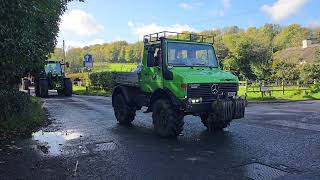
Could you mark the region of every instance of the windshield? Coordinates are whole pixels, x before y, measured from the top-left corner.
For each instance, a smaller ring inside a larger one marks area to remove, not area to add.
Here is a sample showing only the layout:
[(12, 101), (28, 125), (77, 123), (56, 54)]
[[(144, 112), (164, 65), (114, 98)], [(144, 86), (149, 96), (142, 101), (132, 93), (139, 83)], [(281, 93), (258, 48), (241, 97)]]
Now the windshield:
[(45, 65), (45, 70), (46, 74), (50, 73), (54, 75), (61, 75), (62, 70), (61, 69), (61, 65), (58, 63), (50, 63)]
[(210, 45), (196, 44), (186, 43), (182, 43), (170, 42), (172, 43), (168, 43), (168, 65), (175, 66), (195, 66), (214, 67), (218, 67), (218, 65), (216, 57), (214, 53), (213, 47)]

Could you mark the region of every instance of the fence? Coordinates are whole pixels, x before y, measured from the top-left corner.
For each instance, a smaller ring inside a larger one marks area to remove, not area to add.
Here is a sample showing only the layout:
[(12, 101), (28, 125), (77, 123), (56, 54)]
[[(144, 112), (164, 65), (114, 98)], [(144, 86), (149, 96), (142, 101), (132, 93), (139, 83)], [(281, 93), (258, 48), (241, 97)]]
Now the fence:
[(302, 83), (299, 81), (291, 81), (279, 80), (274, 82), (266, 81), (240, 81), (239, 84), (240, 88), (243, 88), (245, 97), (247, 97), (249, 92), (250, 93), (261, 93), (261, 97), (268, 96), (266, 95), (272, 96), (273, 92), (282, 92), (282, 95), (285, 95), (286, 92), (291, 91), (304, 91), (304, 93), (311, 88), (312, 85), (317, 83), (316, 79), (312, 82), (306, 82)]

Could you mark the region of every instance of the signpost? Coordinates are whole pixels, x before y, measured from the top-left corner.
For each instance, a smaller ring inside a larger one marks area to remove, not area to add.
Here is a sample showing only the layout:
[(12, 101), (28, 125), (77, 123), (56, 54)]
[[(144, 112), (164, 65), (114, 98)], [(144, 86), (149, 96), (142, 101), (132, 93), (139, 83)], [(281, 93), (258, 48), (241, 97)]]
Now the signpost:
[(93, 56), (90, 54), (86, 54), (84, 57), (84, 67), (88, 68), (88, 69), (93, 67)]
[(88, 77), (86, 85), (86, 91), (88, 94), (88, 85), (90, 81), (89, 80), (90, 75), (89, 72), (90, 74), (90, 69), (94, 68), (93, 67), (93, 56), (90, 54), (86, 54), (84, 57), (84, 59), (83, 64), (85, 68), (86, 68), (88, 73)]

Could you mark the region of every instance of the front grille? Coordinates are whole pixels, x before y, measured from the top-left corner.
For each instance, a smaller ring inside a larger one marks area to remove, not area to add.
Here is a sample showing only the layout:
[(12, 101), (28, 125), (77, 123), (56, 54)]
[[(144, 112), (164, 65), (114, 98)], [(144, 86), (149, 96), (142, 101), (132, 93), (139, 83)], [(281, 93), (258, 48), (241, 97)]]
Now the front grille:
[(238, 84), (236, 83), (203, 83), (199, 84), (188, 84), (187, 91), (187, 97), (190, 98), (198, 98), (202, 97), (202, 98), (204, 102), (208, 102), (218, 98), (226, 98), (229, 91), (230, 92), (237, 92), (238, 88)]

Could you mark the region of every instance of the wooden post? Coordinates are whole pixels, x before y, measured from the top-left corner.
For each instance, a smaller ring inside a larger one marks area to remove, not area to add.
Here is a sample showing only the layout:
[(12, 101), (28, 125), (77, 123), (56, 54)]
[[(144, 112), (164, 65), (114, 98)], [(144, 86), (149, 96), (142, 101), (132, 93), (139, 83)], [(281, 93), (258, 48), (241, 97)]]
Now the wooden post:
[(285, 93), (284, 80), (282, 78), (282, 90), (284, 96)]
[(264, 97), (264, 92), (262, 90), (262, 85), (263, 87), (262, 82), (261, 80), (260, 82), (260, 90), (262, 98)]
[(246, 79), (245, 84), (245, 99), (247, 99), (248, 87), (248, 81)]

